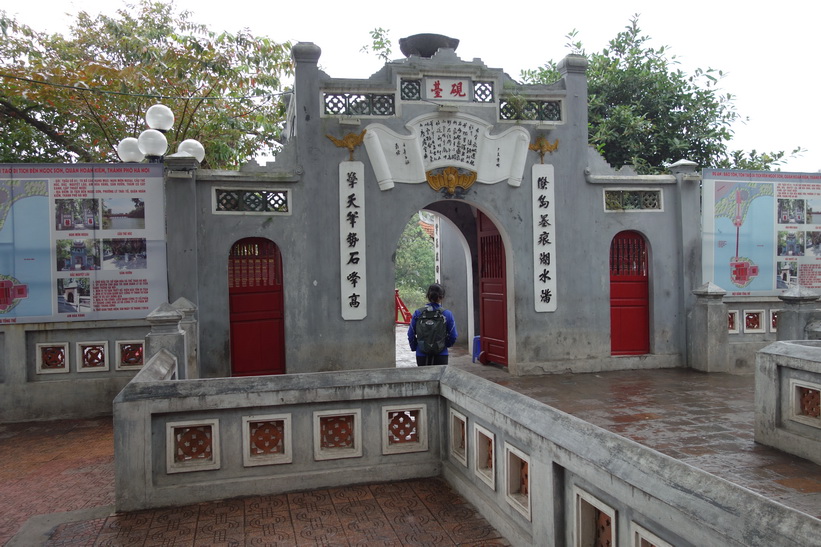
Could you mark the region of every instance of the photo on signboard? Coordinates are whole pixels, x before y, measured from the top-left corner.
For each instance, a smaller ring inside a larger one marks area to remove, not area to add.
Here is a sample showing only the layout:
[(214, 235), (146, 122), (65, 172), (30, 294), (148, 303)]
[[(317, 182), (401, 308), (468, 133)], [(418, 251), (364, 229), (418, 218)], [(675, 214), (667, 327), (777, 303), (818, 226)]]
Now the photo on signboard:
[(103, 253), (102, 270), (124, 270), (147, 269), (146, 238), (130, 238), (128, 239), (103, 239)]
[(76, 238), (74, 239), (58, 239), (56, 242), (56, 262), (58, 271), (75, 271), (100, 270), (100, 255), (99, 244), (96, 240), (89, 238)]
[(100, 227), (100, 205), (98, 199), (55, 199), (55, 225), (57, 230), (92, 230)]
[(806, 254), (808, 255), (821, 256), (821, 231), (806, 232)]
[(89, 277), (72, 277), (70, 278), (61, 278), (57, 280), (57, 301), (58, 313), (85, 313), (91, 311), (91, 285)]
[(806, 222), (805, 199), (786, 199), (782, 198), (777, 200), (777, 218), (779, 224), (803, 224)]
[(821, 225), (821, 198), (810, 198), (806, 200), (806, 204), (807, 222), (809, 224)]
[(107, 198), (103, 199), (102, 213), (102, 225), (103, 229), (125, 230), (140, 230), (145, 229), (145, 204), (143, 198), (136, 198), (119, 197), (115, 198)]
[(798, 281), (798, 261), (777, 261), (777, 288), (786, 290), (796, 285)]
[(777, 239), (778, 245), (777, 256), (804, 256), (805, 252), (805, 241), (804, 232), (786, 231), (778, 231)]

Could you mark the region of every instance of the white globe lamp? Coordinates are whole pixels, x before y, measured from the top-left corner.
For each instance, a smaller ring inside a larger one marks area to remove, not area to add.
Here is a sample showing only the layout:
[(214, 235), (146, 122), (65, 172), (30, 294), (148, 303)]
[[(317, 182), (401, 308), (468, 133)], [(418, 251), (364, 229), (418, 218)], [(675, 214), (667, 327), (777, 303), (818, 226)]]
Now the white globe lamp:
[(144, 159), (145, 155), (139, 148), (138, 139), (133, 137), (128, 137), (121, 140), (117, 147), (117, 154), (123, 162), (140, 162)]
[(170, 108), (161, 104), (152, 105), (146, 112), (145, 119), (149, 128), (165, 132), (172, 128), (174, 123), (174, 115)]
[(203, 145), (198, 141), (194, 139), (186, 139), (179, 144), (177, 151), (187, 153), (196, 158), (199, 163), (202, 163), (205, 153)]
[(167, 140), (163, 133), (155, 129), (149, 129), (142, 132), (138, 138), (138, 145), (141, 152), (143, 152), (150, 162), (158, 162), (165, 154), (168, 147)]

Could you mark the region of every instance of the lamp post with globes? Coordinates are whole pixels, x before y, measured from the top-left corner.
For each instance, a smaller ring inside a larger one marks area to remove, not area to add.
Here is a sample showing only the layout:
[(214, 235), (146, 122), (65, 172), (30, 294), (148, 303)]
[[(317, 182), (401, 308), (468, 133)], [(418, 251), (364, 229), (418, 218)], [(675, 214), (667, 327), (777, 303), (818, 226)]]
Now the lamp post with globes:
[[(145, 158), (150, 163), (161, 163), (168, 149), (168, 144), (165, 134), (174, 124), (174, 113), (166, 106), (157, 103), (148, 109), (145, 116), (146, 122), (149, 128), (142, 132), (138, 138), (128, 137), (121, 140), (117, 147), (117, 154), (123, 162), (140, 162)], [(201, 143), (193, 139), (185, 139), (178, 147), (178, 153), (182, 152), (195, 157), (200, 164), (204, 158), (204, 148)]]

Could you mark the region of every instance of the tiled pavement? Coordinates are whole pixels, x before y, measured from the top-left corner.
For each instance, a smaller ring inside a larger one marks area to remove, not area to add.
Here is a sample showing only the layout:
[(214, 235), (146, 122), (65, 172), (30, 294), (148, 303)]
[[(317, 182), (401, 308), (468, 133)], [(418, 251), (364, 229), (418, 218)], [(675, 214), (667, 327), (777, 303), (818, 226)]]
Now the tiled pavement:
[(114, 514), (112, 419), (95, 419), (0, 425), (0, 544), (6, 544), (31, 517), (35, 517), (9, 545), (83, 546), (202, 546), (209, 545), (340, 546), (356, 545), (505, 546), (510, 544), (440, 478), (319, 490), (290, 494), (251, 497), (158, 510)]
[(821, 520), (821, 467), (809, 461), (754, 442), (754, 377), (750, 375), (708, 374), (687, 369), (674, 369), (555, 375), (535, 377), (513, 377), (499, 368), (456, 364), (485, 378), (644, 445)]
[[(281, 545), (297, 546), (332, 545), (505, 545), (509, 544), (440, 478), (229, 500), (170, 509), (113, 515), (113, 438), (110, 418), (24, 424), (0, 425), (0, 545), (8, 541), (29, 521), (10, 545)], [(456, 352), (450, 363), (541, 401), (811, 515), (821, 518), (821, 467), (753, 442), (753, 377), (703, 373), (677, 369), (515, 378), (497, 368), (472, 364), (465, 352)], [(405, 351), (398, 353), (397, 366), (412, 366)]]

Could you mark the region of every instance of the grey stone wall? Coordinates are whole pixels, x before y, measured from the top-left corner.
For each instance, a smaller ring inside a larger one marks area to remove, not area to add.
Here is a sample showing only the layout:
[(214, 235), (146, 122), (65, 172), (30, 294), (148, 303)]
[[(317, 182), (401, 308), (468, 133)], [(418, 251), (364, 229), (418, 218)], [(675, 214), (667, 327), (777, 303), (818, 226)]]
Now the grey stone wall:
[[(786, 507), (591, 424), (454, 367), (425, 367), (375, 371), (357, 371), (249, 378), (165, 381), (137, 378), (119, 394), (115, 403), (115, 481), (117, 510), (124, 511), (186, 504), (237, 496), (282, 493), (299, 490), (441, 475), (514, 545), (573, 545), (581, 498), (613, 513), (616, 544), (632, 544), (634, 523), (673, 545), (810, 545), (821, 531), (819, 520)], [(293, 449), (291, 461), (261, 466), (244, 465), (244, 416), (289, 415), (292, 425), (287, 442)], [(316, 458), (317, 434), (314, 412), (326, 410), (341, 413), (360, 411), (361, 454), (328, 460)], [(195, 461), (188, 472), (170, 472), (173, 450), (166, 432), (170, 425), (210, 422), (213, 446), (221, 452), (216, 466), (198, 468)], [(391, 454), (384, 451), (382, 414), (386, 406), (401, 408), (418, 404), (427, 408), (427, 418), (418, 424), (428, 443), (425, 450)], [(491, 482), (477, 472), (489, 457), (487, 447), (477, 444), (477, 430), (492, 440)], [(520, 483), (522, 462), (528, 462), (529, 482), (524, 494)], [(453, 428), (454, 418), (464, 423), (465, 439)]]
[[(137, 370), (118, 369), (116, 350), (118, 341), (143, 340), (149, 329), (148, 324), (141, 320), (65, 323), (35, 323), (3, 326), (0, 340), (0, 422), (17, 422), (112, 415), (112, 402), (117, 393), (131, 380)], [(37, 344), (66, 344), (67, 369), (62, 373), (39, 373), (37, 369)], [(107, 342), (107, 366), (105, 370), (79, 370), (77, 345), (84, 342)]]
[[(285, 295), (286, 371), (303, 372), (382, 368), (393, 366), (393, 257), (401, 230), (416, 211), (426, 208), (448, 219), (454, 229), (443, 240), (444, 258), (443, 275), (462, 335), (459, 343), (470, 347), (469, 335), (479, 333), (475, 217), (478, 209), (490, 217), (502, 233), (507, 261), (508, 350), (511, 374), (528, 374), (686, 365), (687, 311), (693, 304), (699, 264), (698, 181), (685, 171), (675, 176), (637, 177), (628, 171), (616, 173), (587, 146), (587, 89), (584, 58), (570, 56), (561, 63), (562, 80), (548, 86), (519, 86), (499, 69), (488, 68), (480, 60), (462, 61), (450, 50), (442, 50), (431, 59), (415, 57), (390, 63), (366, 81), (332, 78), (317, 69), (320, 49), (311, 43), (294, 47), (296, 66), (295, 95), (291, 98), (288, 134), (292, 136), (275, 162), (263, 166), (251, 165), (239, 173), (200, 172), (194, 180), (167, 181), (169, 221), (169, 298), (185, 297), (198, 306), (203, 335), (200, 355), (203, 378), (230, 375), (229, 326), (225, 261), (232, 244), (245, 237), (265, 237), (275, 242), (283, 253)], [(534, 310), (531, 167), (540, 161), (537, 152), (527, 152), (522, 185), (476, 183), (459, 199), (447, 198), (424, 184), (397, 184), (385, 191), (378, 186), (371, 159), (362, 146), (354, 151), (354, 160), (365, 162), (365, 204), (367, 220), (368, 314), (362, 321), (344, 321), (340, 315), (338, 208), (338, 165), (349, 158), (347, 149), (335, 147), (328, 137), (358, 134), (375, 122), (402, 136), (408, 134), (407, 121), (429, 113), (443, 120), (465, 115), (491, 124), (493, 136), (512, 128), (525, 128), (532, 142), (543, 136), (560, 144), (544, 158), (555, 170), (557, 312), (539, 313)], [(648, 355), (615, 358), (610, 355), (609, 246), (615, 234), (632, 229), (645, 236), (650, 250), (651, 351)], [(493, 83), (497, 102), (489, 104), (465, 102), (445, 109), (426, 101), (403, 101), (396, 95), (396, 116), (357, 116), (328, 114), (323, 111), (323, 93), (396, 93), (400, 79), (426, 76), (470, 78)], [(222, 185), (249, 188), (288, 189), (293, 211), (283, 216), (214, 215), (212, 191)], [(549, 124), (499, 120), (498, 100), (512, 90), (531, 98), (562, 100), (562, 122)], [(655, 188), (662, 195), (663, 210), (651, 212), (605, 212), (605, 188)], [(467, 242), (471, 263), (463, 263), (463, 242)]]
[(800, 389), (809, 389), (817, 392), (821, 391), (821, 341), (780, 341), (772, 344), (757, 353), (755, 377), (755, 404), (756, 410), (755, 441), (821, 464), (821, 417), (803, 413), (800, 397)]

